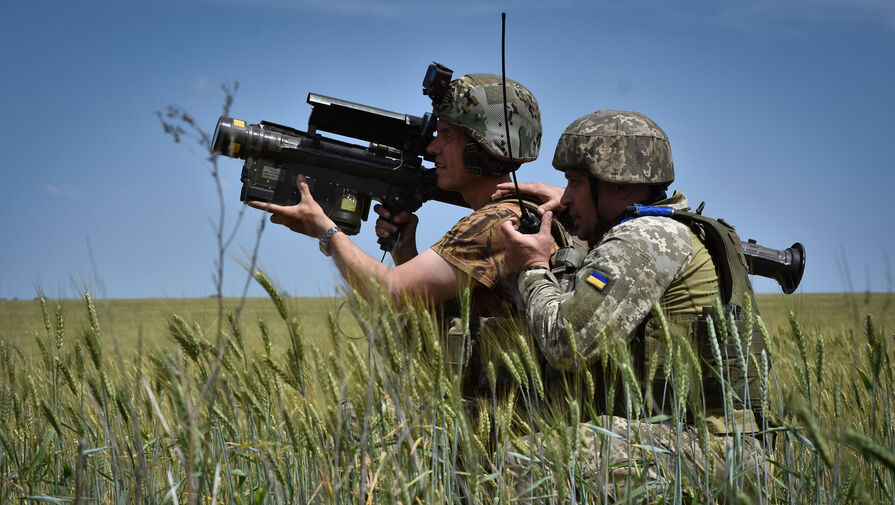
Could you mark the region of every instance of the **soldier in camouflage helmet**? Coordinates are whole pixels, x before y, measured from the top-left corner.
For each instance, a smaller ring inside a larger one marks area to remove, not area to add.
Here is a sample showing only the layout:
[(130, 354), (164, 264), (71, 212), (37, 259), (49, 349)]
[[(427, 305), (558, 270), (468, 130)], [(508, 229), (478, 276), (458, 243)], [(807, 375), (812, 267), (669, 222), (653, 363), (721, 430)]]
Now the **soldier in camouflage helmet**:
[[(506, 107), (504, 107), (504, 91), (501, 77), (493, 74), (470, 74), (452, 81), (441, 103), (436, 105), (434, 112), (439, 120), (460, 127), (468, 137), (465, 168), (476, 175), (492, 176), (506, 174), (518, 168), (520, 164), (535, 160), (538, 156), (541, 139), (541, 129), (540, 114), (537, 102), (529, 90), (515, 81), (506, 79)], [(505, 116), (509, 127), (505, 126)]]
[[(590, 248), (570, 282), (561, 282), (551, 270), (547, 234), (522, 235), (509, 222), (501, 226), (508, 239), (507, 265), (519, 274), (518, 288), (535, 341), (551, 367), (561, 370), (592, 369), (595, 379), (609, 381), (601, 367), (605, 342), (621, 341), (627, 345), (639, 389), (654, 394), (635, 401), (642, 414), (670, 409), (670, 386), (665, 385), (664, 359), (666, 338), (653, 306), (660, 307), (671, 334), (693, 344), (692, 352), (700, 366), (717, 362), (710, 340), (706, 316), (713, 313), (716, 321), (732, 314), (740, 331), (755, 327), (742, 320), (744, 306), (756, 307), (738, 240), (732, 228), (721, 222), (687, 212), (687, 198), (678, 192), (667, 198), (665, 191), (675, 177), (667, 134), (645, 115), (630, 111), (600, 110), (573, 121), (559, 139), (552, 165), (565, 173), (567, 184), (565, 190), (540, 184), (532, 189), (544, 200), (542, 226), (550, 226), (554, 210), (565, 209), (578, 237), (587, 242)], [(721, 385), (709, 369), (701, 370), (702, 383), (689, 398), (705, 401), (695, 408), (704, 411), (708, 426), (718, 437), (734, 432), (748, 434), (761, 431), (762, 421), (757, 378), (748, 376), (737, 363), (729, 362), (720, 367), (738, 391), (750, 390), (751, 400), (735, 399), (735, 412), (726, 411)], [(624, 414), (623, 404), (609, 404), (598, 385), (593, 403), (606, 416)], [(751, 339), (753, 355), (761, 360), (762, 340), (757, 336)], [(720, 301), (727, 316), (712, 312), (715, 301)], [(736, 356), (739, 350), (729, 349), (723, 356)], [(735, 419), (738, 424), (736, 431), (730, 421)], [(657, 360), (652, 369), (646, 363)]]
[(654, 121), (639, 112), (609, 110), (600, 110), (577, 119), (569, 125), (562, 135), (556, 148), (553, 163), (555, 168), (562, 171), (573, 170), (585, 173), (600, 181), (619, 184), (654, 184), (667, 186), (675, 179), (670, 145), (666, 134)]
[(504, 260), (504, 235), (497, 230), (500, 224), (521, 214), (517, 199), (490, 200), (498, 184), (509, 181), (509, 172), (538, 157), (541, 137), (540, 111), (532, 93), (518, 82), (508, 79), (505, 94), (500, 76), (490, 74), (469, 74), (452, 81), (443, 100), (434, 107), (437, 135), (426, 149), (434, 156), (438, 187), (459, 193), (474, 212), (461, 220), (431, 247), (419, 253), (416, 244), (417, 216), (404, 212), (392, 215), (380, 204), (373, 209), (381, 216), (376, 223), (376, 234), (382, 238), (399, 233), (396, 247), (391, 252), (396, 267), (390, 268), (363, 252), (339, 229), (314, 200), (304, 179), (300, 177), (301, 204), (288, 207), (252, 202), (248, 205), (274, 213), (270, 221), (287, 226), (294, 231), (321, 239), (321, 249), (332, 257), (343, 276), (365, 291), (371, 279), (387, 289), (396, 299), (413, 298), (446, 305), (444, 315), (455, 315), (454, 303), (460, 288), (469, 285), (471, 294), (470, 320), (474, 326), (480, 316), (512, 315), (514, 311), (511, 301), (515, 291), (514, 276), (507, 270)]

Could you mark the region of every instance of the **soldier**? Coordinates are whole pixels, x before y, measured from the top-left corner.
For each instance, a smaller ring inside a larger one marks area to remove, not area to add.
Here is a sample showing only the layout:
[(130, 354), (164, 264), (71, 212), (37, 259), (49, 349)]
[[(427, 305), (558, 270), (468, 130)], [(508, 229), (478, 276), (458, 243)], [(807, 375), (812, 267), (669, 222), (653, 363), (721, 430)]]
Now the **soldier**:
[(461, 220), (433, 245), (421, 253), (417, 250), (415, 234), (418, 221), (415, 215), (404, 212), (392, 216), (383, 206), (373, 208), (380, 216), (376, 224), (377, 236), (386, 237), (401, 232), (392, 254), (396, 267), (390, 268), (364, 253), (333, 222), (313, 199), (304, 178), (299, 177), (301, 204), (286, 207), (250, 201), (252, 207), (272, 212), (271, 222), (287, 226), (294, 231), (320, 239), (321, 250), (332, 257), (343, 276), (351, 282), (375, 280), (397, 299), (409, 297), (425, 299), (433, 303), (447, 303), (446, 316), (459, 315), (453, 306), (461, 287), (470, 284), (471, 300), (470, 322), (474, 332), (480, 316), (511, 315), (516, 278), (506, 269), (504, 261), (504, 235), (497, 230), (500, 224), (520, 215), (518, 200), (508, 199), (490, 200), (498, 184), (510, 181), (509, 174), (522, 164), (537, 159), (541, 140), (541, 126), (538, 105), (530, 91), (516, 81), (506, 79), (506, 94), (509, 129), (509, 139), (505, 128), (504, 95), (501, 76), (489, 74), (469, 74), (452, 81), (442, 101), (433, 108), (437, 119), (437, 135), (426, 149), (435, 156), (438, 188), (459, 192), (474, 211)]
[[(744, 335), (744, 328), (755, 328), (744, 320), (745, 307), (756, 307), (739, 241), (730, 226), (688, 211), (686, 196), (676, 191), (669, 199), (665, 191), (674, 178), (670, 144), (664, 131), (646, 115), (629, 111), (601, 110), (573, 121), (559, 139), (552, 165), (568, 179), (565, 190), (540, 184), (532, 188), (544, 201), (542, 227), (550, 227), (553, 211), (565, 207), (576, 234), (591, 247), (575, 273), (570, 288), (564, 289), (549, 268), (551, 252), (546, 228), (536, 235), (520, 235), (509, 221), (500, 227), (507, 236), (507, 265), (519, 274), (518, 287), (537, 346), (554, 369), (565, 370), (597, 369), (611, 342), (622, 342), (628, 349), (639, 390), (646, 393), (642, 404), (634, 404), (634, 415), (646, 417), (650, 412), (673, 412), (670, 390), (665, 384), (665, 372), (668, 338), (653, 307), (657, 304), (672, 334), (691, 344), (702, 381), (691, 396), (691, 414), (696, 408), (705, 413), (706, 425), (720, 439), (734, 432), (751, 434), (760, 431), (763, 422), (759, 386), (751, 361), (745, 371), (741, 363), (750, 362), (749, 351), (720, 335), (713, 348), (707, 317), (720, 318), (713, 304), (720, 300), (724, 318), (739, 329), (744, 341), (750, 339), (751, 353), (760, 358), (763, 344), (756, 329), (755, 337)], [(694, 441), (690, 416), (682, 437), (675, 437), (672, 428), (663, 424), (629, 423), (623, 403), (608, 404), (606, 398), (596, 398), (593, 403), (602, 414), (613, 415), (603, 425), (626, 436), (633, 430), (653, 447), (662, 447), (674, 454), (677, 441)], [(701, 451), (681, 450), (696, 467), (705, 464)], [(760, 449), (751, 436), (745, 436), (753, 467)], [(725, 409), (724, 386), (735, 392), (732, 409)], [(608, 464), (626, 460), (626, 447), (613, 458)], [(722, 385), (706, 364), (723, 374), (727, 382)]]

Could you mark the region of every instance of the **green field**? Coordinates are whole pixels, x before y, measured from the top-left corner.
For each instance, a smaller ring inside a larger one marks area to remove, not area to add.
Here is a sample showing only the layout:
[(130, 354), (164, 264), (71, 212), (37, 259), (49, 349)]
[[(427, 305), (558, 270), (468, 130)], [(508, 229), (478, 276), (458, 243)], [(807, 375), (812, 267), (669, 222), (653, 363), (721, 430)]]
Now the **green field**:
[(851, 294), (829, 294), (758, 295), (757, 299), (762, 317), (771, 331), (789, 327), (787, 313), (794, 312), (804, 328), (824, 332), (830, 337), (862, 325), (867, 314), (871, 314), (879, 328), (892, 327), (895, 322), (895, 293), (873, 293)]
[[(789, 314), (794, 313), (805, 332), (812, 340), (822, 336), (825, 342), (829, 373), (840, 375), (849, 382), (856, 380), (855, 371), (860, 365), (862, 346), (867, 344), (862, 334), (865, 318), (871, 314), (875, 325), (882, 334), (891, 335), (895, 317), (895, 294), (886, 293), (854, 294), (833, 294), (757, 295), (761, 317), (775, 340), (778, 366), (799, 358), (797, 344), (791, 337)], [(138, 339), (142, 338), (144, 348), (151, 352), (175, 346), (168, 327), (172, 313), (197, 326), (201, 334), (213, 336), (218, 318), (218, 304), (216, 298), (184, 298), (180, 299), (118, 299), (94, 301), (101, 327), (100, 338), (111, 349), (117, 346), (124, 355), (135, 352)], [(345, 341), (355, 341), (362, 349), (366, 344), (364, 334), (342, 298), (285, 298), (286, 309), (300, 322), (304, 338), (311, 340), (325, 353), (332, 349), (331, 319), (338, 322), (338, 333)], [(35, 356), (38, 351), (35, 336), (45, 338), (47, 332), (39, 300), (16, 301), (2, 300), (0, 304), (0, 341), (7, 341), (27, 355)], [(270, 340), (275, 352), (288, 346), (286, 326), (270, 298), (249, 298), (242, 302), (238, 299), (224, 299), (224, 312), (241, 308), (240, 328), (245, 337), (245, 346), (252, 351), (261, 351), (262, 345), (258, 320), (264, 320), (271, 325)], [(47, 301), (51, 317), (58, 307), (62, 308), (69, 337), (81, 338), (88, 328), (86, 307), (83, 300), (64, 299)], [(793, 374), (796, 364), (777, 367), (784, 391), (798, 380)]]
[[(895, 321), (895, 294), (826, 294), (758, 295), (758, 302), (761, 316), (772, 333), (779, 333), (789, 328), (788, 313), (794, 311), (805, 330), (822, 332), (833, 339), (861, 326), (866, 315), (871, 313), (880, 329), (890, 328)], [(123, 349), (130, 349), (141, 335), (146, 345), (151, 347), (171, 344), (167, 329), (169, 315), (173, 313), (199, 325), (205, 332), (212, 333), (218, 317), (218, 304), (215, 298), (171, 298), (167, 299), (128, 299), (94, 300), (102, 328), (102, 334), (111, 346), (114, 341)], [(349, 337), (360, 337), (360, 329), (348, 310), (342, 307), (342, 300), (334, 298), (284, 298), (290, 313), (299, 318), (308, 336), (320, 335), (320, 345), (328, 346), (329, 316), (337, 314), (341, 329)], [(23, 349), (34, 349), (34, 335), (44, 335), (45, 329), (39, 300), (0, 300), (0, 339), (9, 341)], [(261, 346), (257, 320), (263, 319), (273, 324), (280, 319), (276, 308), (269, 298), (247, 298), (240, 318), (248, 346)], [(83, 300), (49, 300), (51, 313), (58, 304), (63, 308), (66, 324), (75, 336), (80, 336), (77, 332), (87, 328), (87, 313)], [(234, 311), (240, 304), (240, 299), (225, 299), (224, 307)]]
[[(540, 369), (532, 359), (532, 343), (512, 332), (502, 336), (488, 364), (488, 380), (496, 392), (492, 371), (510, 380), (500, 394), (473, 407), (465, 403), (436, 318), (424, 307), (393, 308), (381, 298), (376, 304), (327, 298), (249, 299), (242, 306), (238, 325), (220, 327), (217, 299), (0, 301), (0, 502), (5, 503), (367, 503), (601, 503), (613, 497), (637, 503), (892, 503), (895, 492), (895, 369), (891, 360), (893, 295), (889, 294), (759, 295), (758, 302), (774, 367), (765, 375), (762, 357), (751, 355), (750, 368), (761, 380), (769, 415), (758, 449), (731, 419), (729, 437), (711, 435), (700, 422), (700, 399), (690, 341), (668, 334), (666, 386), (678, 396), (666, 416), (652, 416), (629, 378), (630, 356), (610, 340), (606, 343), (607, 373), (625, 387), (610, 390), (628, 399), (633, 408), (627, 422), (650, 421), (628, 432), (612, 428), (616, 420), (590, 414), (593, 382), (587, 369), (562, 374), (562, 395), (545, 395)], [(697, 459), (647, 436), (651, 429), (666, 429), (667, 436), (691, 436), (707, 459)], [(594, 446), (620, 441), (624, 462), (593, 456)], [(225, 314), (238, 309), (240, 300), (223, 300)]]
[[(117, 345), (123, 352), (136, 349), (137, 340), (142, 337), (145, 346), (152, 351), (172, 344), (168, 329), (170, 315), (175, 314), (197, 325), (205, 334), (213, 335), (218, 319), (218, 303), (216, 298), (160, 299), (115, 299), (94, 301), (101, 327), (102, 339), (110, 346)], [(342, 305), (342, 300), (331, 298), (286, 298), (284, 302), (290, 314), (299, 319), (306, 334), (320, 336), (319, 344), (329, 348), (330, 315), (337, 317), (342, 332), (349, 338), (360, 338), (360, 331), (356, 321)], [(35, 335), (46, 335), (45, 324), (39, 300), (16, 301), (2, 300), (0, 304), (0, 340), (8, 340), (20, 349), (36, 351)], [(283, 324), (276, 308), (269, 298), (247, 298), (242, 306), (240, 320), (249, 349), (261, 350), (261, 341), (258, 320), (265, 320), (272, 325)], [(88, 327), (86, 306), (83, 300), (48, 300), (50, 313), (55, 313), (56, 307), (62, 307), (66, 325), (72, 337), (79, 337)], [(234, 311), (241, 306), (239, 299), (224, 299), (224, 311)], [(278, 338), (284, 334), (280, 331), (272, 331), (273, 344), (283, 344)]]

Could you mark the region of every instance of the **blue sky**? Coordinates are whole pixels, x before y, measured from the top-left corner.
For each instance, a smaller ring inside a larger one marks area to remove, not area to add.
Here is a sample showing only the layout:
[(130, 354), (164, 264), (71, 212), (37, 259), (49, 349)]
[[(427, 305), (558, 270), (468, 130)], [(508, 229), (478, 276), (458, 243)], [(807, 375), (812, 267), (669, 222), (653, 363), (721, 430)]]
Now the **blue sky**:
[[(550, 167), (555, 141), (571, 120), (600, 108), (638, 110), (657, 120), (671, 139), (677, 179), (672, 187), (686, 192), (693, 205), (707, 201), (705, 213), (733, 222), (741, 236), (778, 249), (800, 240), (809, 251), (801, 292), (892, 290), (889, 254), (895, 255), (895, 238), (888, 217), (894, 214), (895, 8), (891, 1), (799, 0), (745, 2), (561, 1), (294, 1), (266, 0), (119, 2), (8, 2), (0, 21), (4, 69), (0, 90), (3, 195), (0, 206), (0, 298), (32, 298), (38, 284), (51, 297), (75, 296), (85, 287), (106, 298), (206, 296), (214, 292), (215, 237), (211, 223), (217, 219), (219, 200), (201, 153), (171, 142), (154, 113), (172, 104), (185, 108), (210, 132), (223, 104), (220, 83), (240, 82), (231, 115), (253, 123), (268, 120), (305, 129), (310, 108), (304, 101), (309, 91), (416, 115), (426, 112), (428, 101), (419, 91), (425, 67), (434, 59), (454, 69), (455, 74), (500, 71), (500, 11), (507, 11), (507, 75), (530, 87), (541, 105), (544, 131), (541, 158), (520, 170), (519, 178), (563, 184), (561, 174)], [(269, 224), (261, 237), (259, 262), (291, 295), (331, 295), (339, 274), (313, 240)], [(225, 294), (239, 295), (246, 275), (236, 260), (253, 248), (262, 213), (248, 208), (225, 264)], [(463, 214), (461, 210), (433, 202), (420, 210), (419, 247), (428, 247)], [(239, 160), (221, 159), (228, 225), (234, 224), (239, 208)], [(378, 259), (372, 222), (367, 222), (355, 242)], [(773, 281), (757, 279), (759, 292), (780, 292)]]

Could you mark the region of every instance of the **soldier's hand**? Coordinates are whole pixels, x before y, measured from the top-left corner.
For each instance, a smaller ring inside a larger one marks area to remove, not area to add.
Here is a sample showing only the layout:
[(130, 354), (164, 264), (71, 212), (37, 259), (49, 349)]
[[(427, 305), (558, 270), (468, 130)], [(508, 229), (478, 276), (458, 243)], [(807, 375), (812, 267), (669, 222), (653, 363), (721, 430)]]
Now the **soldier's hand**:
[(404, 211), (393, 214), (382, 205), (376, 204), (373, 209), (379, 216), (376, 222), (375, 229), (377, 237), (386, 238), (400, 232), (399, 238), (391, 254), (396, 264), (400, 264), (416, 256), (418, 252), (417, 249), (415, 235), (418, 224), (418, 217), (411, 213)]
[[(564, 190), (563, 188), (538, 182), (524, 182), (519, 184), (519, 191), (524, 195), (532, 196), (538, 199), (541, 203), (537, 210), (539, 215), (543, 216), (548, 211), (556, 212), (565, 210), (565, 206), (560, 203)], [(503, 182), (496, 185), (496, 190), (491, 196), (492, 200), (516, 193), (515, 186), (512, 182)]]
[(336, 225), (324, 212), (314, 199), (304, 176), (298, 175), (296, 181), (301, 197), (301, 202), (293, 206), (282, 206), (265, 202), (251, 201), (246, 204), (252, 207), (272, 213), (270, 219), (272, 223), (284, 225), (296, 232), (315, 238), (320, 238), (326, 230)]
[(537, 234), (522, 234), (515, 227), (518, 220), (514, 218), (501, 224), (500, 229), (505, 235), (507, 240), (505, 258), (507, 266), (510, 270), (517, 273), (524, 268), (540, 266), (549, 267), (549, 261), (553, 246), (553, 241), (551, 233), (551, 228), (553, 213), (548, 211), (542, 216), (541, 226)]

